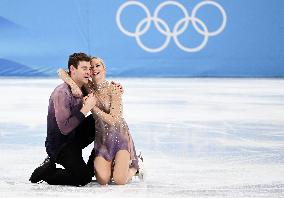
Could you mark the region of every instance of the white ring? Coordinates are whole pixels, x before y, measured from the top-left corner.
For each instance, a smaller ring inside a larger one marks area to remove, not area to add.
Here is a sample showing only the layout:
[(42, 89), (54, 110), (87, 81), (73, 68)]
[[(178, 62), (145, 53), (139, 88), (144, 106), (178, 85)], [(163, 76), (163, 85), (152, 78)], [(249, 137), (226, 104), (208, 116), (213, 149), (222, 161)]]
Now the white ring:
[(188, 18), (184, 18), (178, 21), (174, 28), (174, 32), (177, 31), (179, 24), (183, 23), (183, 20), (185, 20), (197, 22), (201, 25), (205, 32), (203, 41), (202, 42), (200, 45), (194, 48), (186, 47), (180, 43), (176, 35), (173, 36), (173, 38), (178, 47), (183, 50), (187, 52), (197, 52), (204, 48), (208, 41), (208, 36), (209, 38), (207, 26), (203, 23), (203, 21), (197, 18), (193, 18), (189, 17)]
[(137, 6), (142, 8), (145, 12), (147, 16), (147, 18), (150, 18), (151, 16), (150, 12), (146, 6), (140, 2), (134, 1), (128, 1), (120, 6), (117, 12), (116, 17), (116, 22), (120, 30), (125, 34), (132, 37), (135, 37), (137, 34), (140, 35), (144, 34), (144, 32), (148, 31), (149, 27), (150, 29), (150, 21), (147, 23), (143, 31), (141, 32), (133, 32), (133, 33), (128, 31), (122, 26), (120, 18), (121, 16), (122, 11), (128, 6), (133, 5), (137, 5)]
[[(167, 31), (166, 39), (163, 45), (157, 48), (150, 48), (145, 46), (142, 42), (139, 35), (135, 36), (137, 42), (140, 47), (146, 51), (154, 53), (155, 52), (159, 52), (165, 49), (168, 45), (170, 41), (171, 37), (170, 33), (170, 29), (168, 25), (163, 21), (165, 20), (159, 19), (157, 17), (157, 21), (158, 21), (164, 26)], [(149, 19), (147, 18), (146, 18), (141, 21), (140, 21), (138, 25), (137, 24), (136, 32), (139, 32), (140, 29), (145, 22), (146, 21), (148, 22)], [(154, 19), (150, 17), (150, 21)]]
[[(181, 4), (175, 1), (166, 1), (162, 3), (158, 5), (159, 6), (155, 9), (154, 16), (154, 20), (153, 20), (155, 25), (159, 32), (160, 31), (163, 35), (167, 36), (167, 32), (163, 32), (165, 31), (161, 28), (160, 28), (159, 24), (158, 24), (156, 19), (160, 18), (158, 16), (158, 15), (161, 9), (166, 6), (170, 5), (174, 5), (181, 9), (185, 17), (189, 17), (188, 13), (185, 7)], [(186, 21), (186, 22), (182, 28), (183, 29), (178, 32), (176, 33), (178, 34), (182, 34), (184, 32), (188, 25), (188, 21)], [(170, 35), (173, 36), (173, 33), (170, 32)]]
[[(215, 36), (221, 33), (224, 29), (226, 25), (227, 20), (227, 16), (225, 11), (221, 5), (216, 2), (210, 0), (209, 2), (208, 0), (206, 1), (200, 2), (200, 3), (196, 5), (192, 11), (192, 18), (196, 18), (196, 14), (197, 12), (202, 6), (207, 5), (212, 5), (217, 7), (220, 11), (222, 15), (223, 19), (221, 26), (215, 31), (211, 32), (207, 32), (209, 33), (209, 36)], [(196, 25), (194, 21), (192, 21), (195, 28), (200, 34), (204, 35), (204, 32)]]

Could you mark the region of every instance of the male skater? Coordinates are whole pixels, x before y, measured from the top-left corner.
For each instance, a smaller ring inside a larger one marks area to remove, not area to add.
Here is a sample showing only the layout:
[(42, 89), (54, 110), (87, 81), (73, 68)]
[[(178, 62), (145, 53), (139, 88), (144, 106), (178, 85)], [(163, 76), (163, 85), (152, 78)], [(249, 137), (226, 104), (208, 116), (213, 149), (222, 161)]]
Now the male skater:
[[(71, 87), (65, 83), (63, 83), (55, 88), (49, 99), (49, 103), (47, 121), (47, 135), (45, 145), (48, 156), (40, 167), (36, 168), (30, 177), (30, 181), (34, 184), (43, 180), (52, 185), (62, 185), (83, 186), (90, 182), (94, 174), (92, 169), (87, 166), (82, 157), (82, 150), (95, 140), (95, 122), (92, 115), (85, 117), (88, 112), (95, 106), (97, 100), (93, 93), (92, 93), (85, 97), (76, 97), (72, 95)], [(75, 83), (80, 87), (88, 83), (91, 73), (90, 57), (83, 53), (75, 53), (69, 56), (68, 67), (70, 76)], [(65, 168), (64, 169), (56, 168), (55, 162), (61, 165)], [(91, 167), (94, 165), (91, 162)]]

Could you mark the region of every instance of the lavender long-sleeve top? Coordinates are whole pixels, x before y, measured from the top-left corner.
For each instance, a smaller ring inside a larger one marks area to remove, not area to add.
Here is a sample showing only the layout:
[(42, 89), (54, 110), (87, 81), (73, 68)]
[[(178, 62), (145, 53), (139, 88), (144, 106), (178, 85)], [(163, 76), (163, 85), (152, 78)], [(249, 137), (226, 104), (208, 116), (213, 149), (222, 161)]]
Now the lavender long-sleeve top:
[(51, 158), (56, 159), (59, 152), (62, 147), (67, 141), (74, 133), (75, 128), (82, 122), (85, 117), (83, 113), (80, 111), (83, 105), (83, 99), (73, 96), (70, 88), (65, 82), (55, 88), (50, 97), (49, 102), (48, 112), (47, 119), (47, 135), (45, 144), (47, 153)]

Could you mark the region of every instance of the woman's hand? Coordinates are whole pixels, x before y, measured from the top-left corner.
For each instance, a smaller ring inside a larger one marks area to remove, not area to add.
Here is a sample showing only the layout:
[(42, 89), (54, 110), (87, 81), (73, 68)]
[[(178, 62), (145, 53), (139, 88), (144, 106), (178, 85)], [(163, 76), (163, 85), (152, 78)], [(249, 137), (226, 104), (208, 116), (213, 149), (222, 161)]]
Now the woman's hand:
[(120, 90), (121, 94), (125, 93), (124, 92), (122, 85), (119, 83), (117, 83), (113, 81), (111, 81), (111, 82), (114, 86)]
[(84, 115), (88, 115), (87, 114), (93, 107), (95, 107), (97, 100), (97, 99), (94, 93), (91, 93), (89, 94), (83, 98), (83, 104), (84, 104), (82, 108), (81, 107), (81, 111)]
[(83, 102), (86, 107), (87, 105), (89, 109), (91, 109), (96, 105), (97, 101), (97, 99), (94, 93), (90, 93), (82, 99), (84, 99), (84, 102)]

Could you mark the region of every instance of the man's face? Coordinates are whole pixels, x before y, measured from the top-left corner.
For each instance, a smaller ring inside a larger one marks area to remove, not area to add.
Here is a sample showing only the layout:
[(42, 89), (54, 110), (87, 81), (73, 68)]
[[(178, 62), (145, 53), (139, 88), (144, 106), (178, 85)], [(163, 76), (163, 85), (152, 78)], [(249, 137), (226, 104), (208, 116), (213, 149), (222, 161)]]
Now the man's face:
[(71, 66), (71, 75), (72, 79), (76, 82), (77, 85), (81, 87), (82, 86), (88, 83), (88, 79), (90, 78), (90, 72), (91, 66), (90, 62), (86, 61), (80, 61), (78, 66), (77, 69), (75, 67)]

